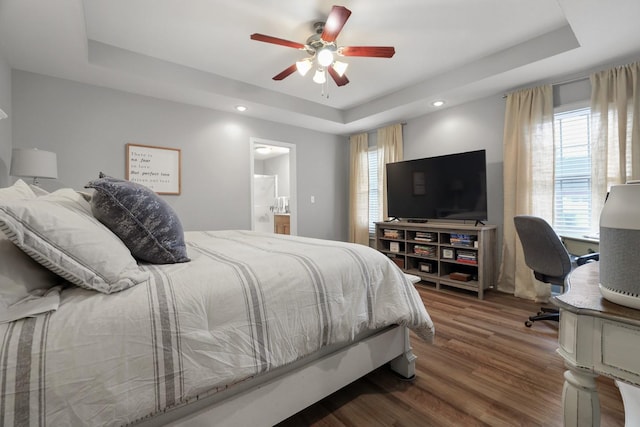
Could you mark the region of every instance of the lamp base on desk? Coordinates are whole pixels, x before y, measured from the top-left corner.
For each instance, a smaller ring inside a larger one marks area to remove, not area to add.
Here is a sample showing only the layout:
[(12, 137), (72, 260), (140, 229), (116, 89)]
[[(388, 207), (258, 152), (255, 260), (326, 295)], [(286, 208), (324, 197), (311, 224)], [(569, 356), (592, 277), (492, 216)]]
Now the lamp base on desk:
[(606, 287), (599, 283), (599, 288), (601, 293), (604, 298), (611, 302), (631, 308), (636, 309), (640, 309), (640, 297), (628, 294), (623, 293), (619, 291), (613, 290)]

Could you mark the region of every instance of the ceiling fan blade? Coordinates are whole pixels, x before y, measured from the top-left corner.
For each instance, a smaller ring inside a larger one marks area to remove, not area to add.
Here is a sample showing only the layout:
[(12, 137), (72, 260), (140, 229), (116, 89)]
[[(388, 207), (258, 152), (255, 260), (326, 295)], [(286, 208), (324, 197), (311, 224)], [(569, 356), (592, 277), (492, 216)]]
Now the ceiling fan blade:
[(334, 5), (326, 21), (321, 37), (324, 41), (329, 42), (334, 42), (351, 14), (351, 11), (345, 7), (341, 6), (336, 6)]
[(249, 37), (253, 40), (280, 45), (293, 48), (300, 49), (304, 49), (305, 45), (300, 43), (279, 38), (257, 33), (254, 33)]
[(338, 86), (343, 86), (349, 83), (349, 81), (346, 75), (340, 76), (332, 67), (328, 67), (327, 69), (329, 73), (337, 85)]
[(273, 80), (282, 80), (290, 75), (296, 71), (296, 64), (294, 63), (280, 73), (273, 77)]
[(347, 46), (345, 47), (341, 47), (338, 51), (338, 53), (344, 56), (351, 56), (372, 57), (391, 58), (395, 53), (394, 47), (368, 46)]

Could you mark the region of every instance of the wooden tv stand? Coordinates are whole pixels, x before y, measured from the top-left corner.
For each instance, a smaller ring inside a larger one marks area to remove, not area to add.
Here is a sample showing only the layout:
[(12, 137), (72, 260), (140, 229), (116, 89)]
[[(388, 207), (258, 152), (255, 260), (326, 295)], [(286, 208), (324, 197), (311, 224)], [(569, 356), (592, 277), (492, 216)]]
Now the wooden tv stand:
[(422, 281), (432, 284), (438, 289), (451, 287), (477, 292), (479, 299), (483, 299), (484, 290), (496, 285), (497, 275), (497, 247), (496, 226), (488, 225), (479, 226), (464, 224), (428, 222), (422, 223), (400, 221), (376, 222), (375, 248), (390, 257), (404, 272), (421, 277)]

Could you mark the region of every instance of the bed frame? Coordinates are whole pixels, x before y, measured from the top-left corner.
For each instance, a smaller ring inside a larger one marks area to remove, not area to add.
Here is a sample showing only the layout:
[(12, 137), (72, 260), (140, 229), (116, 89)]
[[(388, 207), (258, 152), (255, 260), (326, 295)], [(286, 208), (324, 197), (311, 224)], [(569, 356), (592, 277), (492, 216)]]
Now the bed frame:
[(209, 396), (201, 396), (183, 405), (135, 424), (137, 426), (152, 427), (164, 425), (186, 427), (235, 426), (270, 426), (284, 420), (388, 362), (392, 370), (405, 378), (412, 378), (415, 374), (415, 357), (410, 346), (409, 331), (405, 326), (392, 326), (376, 332), (343, 346), (330, 346), (317, 353), (311, 358), (305, 358), (288, 366), (283, 367), (238, 384)]

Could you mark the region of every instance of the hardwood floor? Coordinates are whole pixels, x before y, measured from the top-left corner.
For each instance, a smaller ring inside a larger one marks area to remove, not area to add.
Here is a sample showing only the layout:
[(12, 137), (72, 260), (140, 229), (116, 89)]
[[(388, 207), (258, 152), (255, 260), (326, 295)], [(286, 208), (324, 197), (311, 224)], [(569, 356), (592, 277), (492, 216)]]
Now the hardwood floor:
[[(303, 411), (280, 423), (278, 427), (322, 426), (562, 426), (562, 395), (564, 364), (557, 352), (558, 322), (537, 322), (530, 328), (524, 327), (524, 320), (538, 310), (538, 304), (495, 291), (487, 292), (483, 301), (463, 292), (444, 292), (420, 285), (416, 285), (437, 329), (434, 345), (425, 343), (413, 334), (412, 345), (417, 356), (417, 377), (413, 382), (402, 381), (386, 367), (380, 368)], [(619, 392), (613, 381), (600, 377), (598, 381), (603, 427), (624, 426), (624, 410)]]

